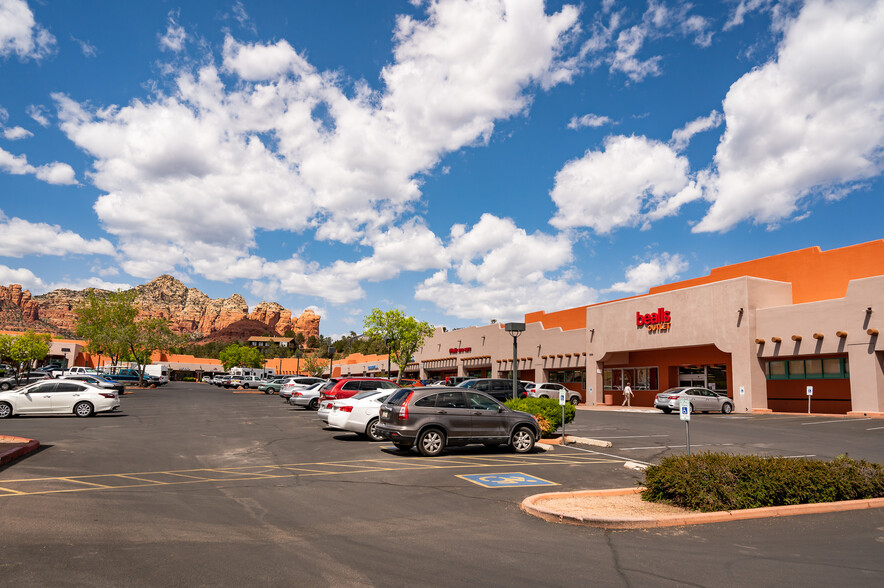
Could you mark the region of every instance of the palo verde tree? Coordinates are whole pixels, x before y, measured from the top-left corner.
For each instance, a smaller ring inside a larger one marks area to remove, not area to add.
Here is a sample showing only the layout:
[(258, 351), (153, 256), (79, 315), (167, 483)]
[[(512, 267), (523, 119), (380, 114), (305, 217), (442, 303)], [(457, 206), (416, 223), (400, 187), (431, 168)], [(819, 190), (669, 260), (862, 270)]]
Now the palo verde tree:
[(372, 338), (385, 340), (392, 362), (399, 366), (399, 374), (398, 378), (401, 382), (406, 367), (428, 336), (433, 334), (434, 326), (425, 321), (419, 321), (413, 317), (405, 315), (402, 311), (395, 309), (383, 311), (375, 307), (368, 316), (363, 319), (364, 332)]
[(225, 369), (228, 370), (233, 367), (250, 368), (260, 368), (264, 366), (265, 359), (263, 353), (259, 350), (255, 348), (234, 343), (226, 347), (220, 352), (219, 357)]

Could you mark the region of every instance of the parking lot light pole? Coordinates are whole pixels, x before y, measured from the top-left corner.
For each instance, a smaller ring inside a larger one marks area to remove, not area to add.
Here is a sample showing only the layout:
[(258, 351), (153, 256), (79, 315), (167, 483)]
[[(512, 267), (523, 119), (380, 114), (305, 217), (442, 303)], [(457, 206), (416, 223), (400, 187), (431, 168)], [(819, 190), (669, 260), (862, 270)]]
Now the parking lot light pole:
[(330, 380), (333, 376), (333, 365), (334, 355), (336, 351), (335, 347), (329, 347), (328, 351), (329, 353), (330, 359), (329, 378)]
[(297, 350), (295, 353), (296, 361), (296, 375), (300, 376), (300, 367), (299, 369), (301, 355), (301, 351)]
[(513, 364), (512, 368), (513, 390), (512, 389), (513, 399), (517, 399), (518, 383), (518, 371), (517, 367), (518, 363), (517, 352), (517, 339), (526, 329), (526, 324), (513, 322), (504, 324), (504, 329), (513, 337)]
[(387, 375), (387, 379), (390, 379), (391, 375), (391, 349), (392, 337), (387, 336), (383, 338), (388, 349), (388, 358)]

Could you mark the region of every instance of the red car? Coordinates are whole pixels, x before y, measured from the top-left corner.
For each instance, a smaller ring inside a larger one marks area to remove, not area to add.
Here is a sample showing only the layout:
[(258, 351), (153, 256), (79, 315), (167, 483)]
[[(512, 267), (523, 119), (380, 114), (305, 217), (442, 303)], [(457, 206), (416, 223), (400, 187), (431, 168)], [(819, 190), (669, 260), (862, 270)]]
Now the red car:
[(320, 389), (320, 402), (327, 400), (335, 400), (349, 398), (362, 391), (385, 389), (395, 389), (400, 387), (394, 382), (384, 378), (355, 377), (353, 378), (344, 378), (332, 379)]

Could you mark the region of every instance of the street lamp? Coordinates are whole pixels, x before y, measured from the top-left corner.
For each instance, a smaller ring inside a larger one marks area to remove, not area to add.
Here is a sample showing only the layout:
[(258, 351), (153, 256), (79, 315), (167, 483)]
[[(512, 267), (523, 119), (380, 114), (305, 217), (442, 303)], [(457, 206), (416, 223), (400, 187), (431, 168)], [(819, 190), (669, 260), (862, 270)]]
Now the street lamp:
[(512, 368), (513, 374), (513, 399), (517, 399), (518, 385), (518, 372), (517, 367), (518, 363), (517, 354), (517, 339), (526, 329), (526, 324), (513, 322), (504, 324), (504, 329), (513, 337), (513, 364)]
[(330, 356), (330, 362), (329, 378), (330, 380), (333, 376), (333, 363), (334, 355), (336, 351), (335, 347), (329, 347), (328, 351)]
[(300, 370), (299, 366), (300, 364), (301, 352), (299, 348), (295, 353), (296, 361), (296, 375), (300, 376)]

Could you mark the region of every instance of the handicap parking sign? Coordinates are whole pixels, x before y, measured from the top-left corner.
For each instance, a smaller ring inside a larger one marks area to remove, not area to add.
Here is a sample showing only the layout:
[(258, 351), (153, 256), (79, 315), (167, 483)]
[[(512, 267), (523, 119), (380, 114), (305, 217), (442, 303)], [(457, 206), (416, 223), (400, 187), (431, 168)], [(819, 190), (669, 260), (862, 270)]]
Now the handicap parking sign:
[(534, 486), (559, 485), (556, 483), (519, 472), (513, 473), (482, 474), (460, 475), (456, 476), (487, 488), (523, 487)]

